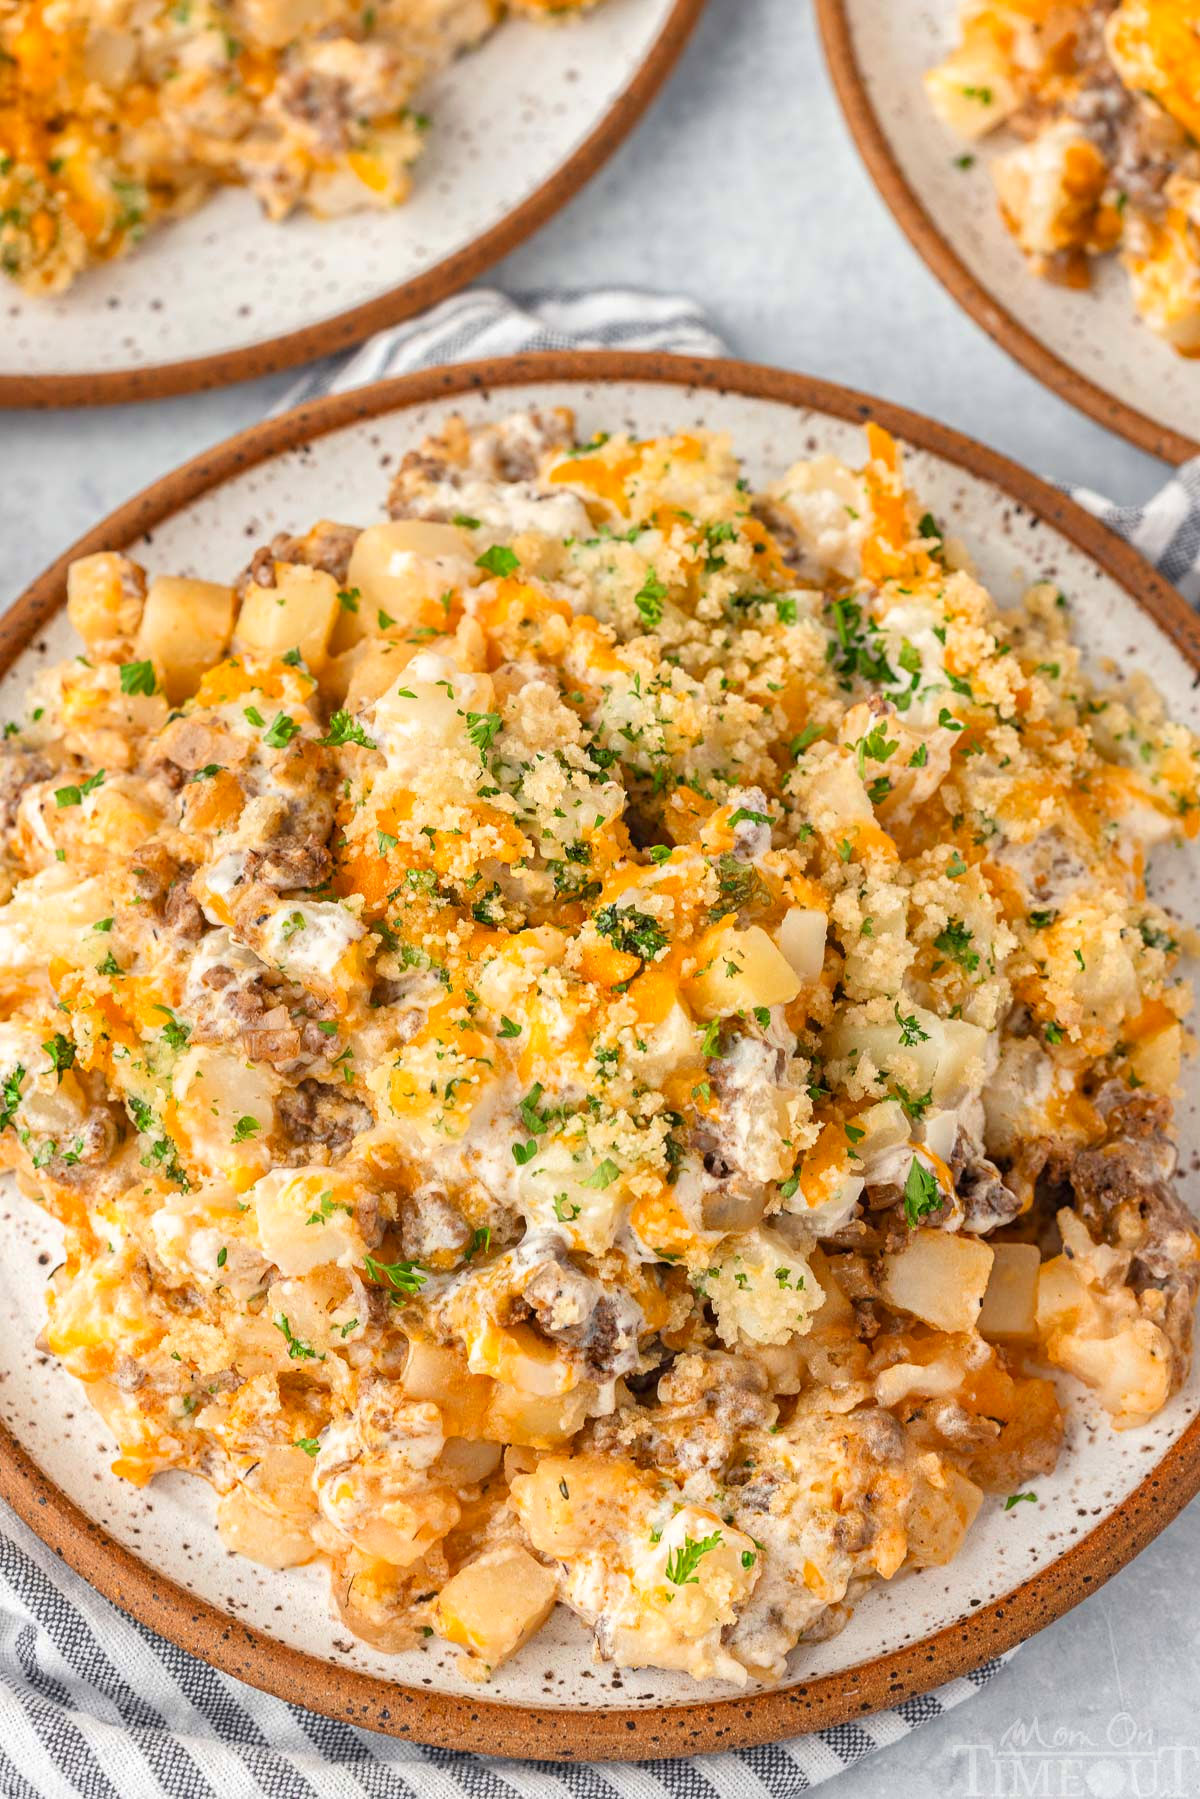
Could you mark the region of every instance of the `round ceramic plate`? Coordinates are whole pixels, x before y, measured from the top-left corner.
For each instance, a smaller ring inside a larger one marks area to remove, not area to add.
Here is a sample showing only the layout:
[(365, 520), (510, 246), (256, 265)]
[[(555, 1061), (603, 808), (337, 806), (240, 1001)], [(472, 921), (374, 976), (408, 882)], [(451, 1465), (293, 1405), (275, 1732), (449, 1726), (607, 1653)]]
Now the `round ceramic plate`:
[(428, 307), (473, 279), (565, 204), (630, 131), (672, 68), (705, 0), (607, 0), (596, 11), (558, 24), (512, 19), (423, 90), (422, 102), (434, 120), (409, 200), (401, 208), (325, 220), (300, 215), (273, 225), (245, 190), (222, 190), (192, 215), (164, 226), (131, 255), (87, 272), (66, 294), (52, 298), (27, 297), (9, 281), (0, 282), (0, 405), (73, 405), (140, 399), (216, 386), (290, 366), (345, 347)]
[[(133, 1615), (210, 1662), (293, 1701), (384, 1731), (482, 1752), (566, 1759), (661, 1756), (773, 1740), (864, 1714), (961, 1673), (1032, 1632), (1082, 1598), (1153, 1537), (1200, 1487), (1200, 1373), (1147, 1429), (1115, 1434), (1078, 1388), (1071, 1391), (1069, 1441), (1055, 1476), (1037, 1481), (1038, 1502), (1010, 1509), (989, 1500), (956, 1562), (875, 1589), (840, 1637), (799, 1648), (782, 1687), (748, 1692), (594, 1662), (584, 1630), (564, 1610), (483, 1689), (461, 1680), (452, 1653), (430, 1638), (420, 1650), (389, 1658), (349, 1639), (328, 1615), (326, 1575), (318, 1569), (271, 1573), (224, 1550), (214, 1529), (212, 1493), (201, 1481), (172, 1474), (139, 1491), (108, 1472), (114, 1446), (69, 1374), (37, 1349), (45, 1274), (60, 1256), (57, 1232), (40, 1209), (9, 1190), (0, 1195), (0, 1492), (57, 1552)], [(255, 428), (161, 481), (98, 527), (69, 554), (122, 546), (154, 570), (231, 577), (261, 541), (323, 515), (365, 525), (379, 517), (398, 459), (456, 409), (475, 422), (532, 404), (573, 406), (582, 434), (627, 428), (643, 435), (702, 426), (728, 431), (756, 482), (819, 450), (863, 460), (863, 421), (874, 417), (909, 445), (909, 475), (925, 503), (970, 545), (983, 577), (1003, 604), (1013, 604), (1030, 581), (1052, 579), (1069, 598), (1093, 654), (1146, 670), (1178, 716), (1200, 729), (1200, 623), (1143, 561), (1057, 492), (955, 433), (897, 409), (815, 381), (734, 363), (651, 356), (566, 353), (442, 369), (321, 401)], [(67, 557), (47, 572), (0, 624), (0, 715), (9, 716), (35, 668), (76, 648), (61, 610)], [(1156, 867), (1155, 894), (1187, 917), (1200, 914), (1200, 873), (1169, 854)], [(1185, 1168), (1200, 1166), (1200, 1110), (1194, 1086), (1179, 1118)]]
[(830, 70), (850, 129), (881, 193), (913, 244), (942, 283), (994, 339), (1052, 390), (1144, 449), (1175, 463), (1200, 453), (1200, 363), (1182, 358), (1137, 319), (1124, 271), (1114, 256), (1097, 263), (1092, 290), (1079, 293), (1035, 277), (1000, 217), (989, 169), (991, 140), (972, 147), (975, 160), (967, 169), (958, 165), (965, 146), (941, 124), (926, 99), (921, 77), (958, 42), (959, 0), (815, 0)]

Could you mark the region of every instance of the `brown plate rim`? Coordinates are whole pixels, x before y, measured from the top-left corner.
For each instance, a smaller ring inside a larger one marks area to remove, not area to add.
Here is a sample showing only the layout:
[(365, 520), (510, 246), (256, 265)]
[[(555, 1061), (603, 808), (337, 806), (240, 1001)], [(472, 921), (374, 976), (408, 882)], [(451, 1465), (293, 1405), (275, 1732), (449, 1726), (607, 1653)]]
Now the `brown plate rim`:
[(1041, 383), (1101, 424), (1150, 454), (1179, 465), (1200, 453), (1200, 441), (1158, 422), (1113, 395), (1069, 365), (1000, 303), (956, 252), (908, 180), (874, 106), (858, 60), (846, 0), (814, 0), (827, 65), (846, 122), (871, 177), (897, 222), (934, 275), (983, 330)]
[(45, 409), (141, 401), (218, 388), (281, 371), (353, 347), (376, 332), (402, 322), (456, 293), (517, 247), (573, 198), (633, 131), (672, 72), (703, 11), (707, 0), (675, 0), (646, 56), (585, 139), (542, 184), (491, 227), (414, 278), (366, 302), (299, 329), (237, 349), (135, 369), (80, 373), (0, 376), (0, 408)]
[[(273, 1641), (154, 1572), (67, 1498), (0, 1421), (0, 1495), (56, 1554), (132, 1617), (223, 1672), (335, 1719), (437, 1747), (548, 1761), (642, 1760), (720, 1751), (769, 1742), (867, 1715), (967, 1672), (1036, 1632), (1093, 1592), (1163, 1530), (1200, 1488), (1200, 1420), (1198, 1416), (1120, 1506), (1046, 1568), (1009, 1592), (936, 1633), (843, 1671), (775, 1691), (654, 1709), (556, 1710), (439, 1694), (342, 1668)], [(1051, 524), (1113, 579), (1152, 617), (1200, 674), (1200, 621), (1178, 594), (1140, 555), (1060, 491), (961, 433), (901, 407), (807, 376), (742, 362), (656, 353), (567, 351), (525, 355), (435, 369), (313, 401), (245, 431), (159, 480), (96, 526), (49, 568), (0, 620), (0, 674), (63, 604), (67, 565), (78, 554), (125, 545), (227, 479), (335, 430), (447, 397), (553, 380), (591, 386), (627, 381), (727, 392), (802, 408), (857, 424), (874, 420), (903, 440), (995, 485), (1009, 500)]]

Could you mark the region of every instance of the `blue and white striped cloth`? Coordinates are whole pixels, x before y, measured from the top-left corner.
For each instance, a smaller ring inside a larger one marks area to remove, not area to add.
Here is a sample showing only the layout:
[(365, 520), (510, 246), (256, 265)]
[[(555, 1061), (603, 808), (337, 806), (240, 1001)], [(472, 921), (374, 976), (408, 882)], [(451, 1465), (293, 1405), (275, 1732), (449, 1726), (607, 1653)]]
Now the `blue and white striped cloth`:
[[(875, 1716), (770, 1747), (717, 1757), (592, 1767), (492, 1761), (470, 1754), (423, 1748), (322, 1718), (222, 1675), (125, 1617), (64, 1565), (0, 1504), (0, 1795), (7, 1799), (459, 1799), (794, 1799), (971, 1696), (998, 1673), (1006, 1658), (993, 1659), (966, 1677)], [(544, 294), (517, 303), (494, 291), (476, 288), (377, 338), (349, 356), (315, 365), (287, 396), (286, 405), (431, 365), (532, 350), (580, 347), (660, 349), (715, 356), (726, 348), (689, 300), (625, 290)], [(1200, 604), (1200, 461), (1178, 472), (1144, 509), (1119, 508), (1088, 492), (1075, 495), (1157, 564), (1193, 603)]]

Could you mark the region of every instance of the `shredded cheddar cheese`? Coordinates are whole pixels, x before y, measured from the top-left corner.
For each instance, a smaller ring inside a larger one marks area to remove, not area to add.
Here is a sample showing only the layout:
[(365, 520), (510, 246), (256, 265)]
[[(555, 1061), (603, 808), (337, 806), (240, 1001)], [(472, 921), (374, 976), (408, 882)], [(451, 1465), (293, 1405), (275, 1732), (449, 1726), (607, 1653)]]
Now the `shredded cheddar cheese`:
[(67, 602), (86, 654), (37, 676), (3, 743), (0, 939), (0, 1154), (62, 1224), (66, 1250), (49, 1284), (46, 1341), (103, 1414), (124, 1479), (185, 1468), (213, 1483), (224, 1540), (277, 1568), (324, 1558), (347, 1626), (386, 1649), (439, 1630), (484, 1677), (566, 1603), (609, 1658), (735, 1682), (782, 1677), (804, 1636), (832, 1628), (866, 1583), (950, 1559), (982, 1503), (1054, 1466), (1064, 1420), (1046, 1362), (1094, 1387), (1120, 1427), (1143, 1423), (1183, 1378), (1200, 1245), (1170, 1182), (1170, 1103), (1187, 1043), (1176, 925), (1145, 893), (1145, 857), (1198, 826), (1198, 745), (1140, 681), (1094, 688), (1069, 635), (1069, 598), (1042, 584), (1002, 612), (906, 483), (900, 446), (873, 427), (861, 469), (817, 456), (754, 492), (721, 436), (576, 441), (569, 414), (529, 413), (470, 431), (457, 419), (402, 461), (385, 522), (277, 538), (231, 583), (154, 575), (115, 551), (73, 565)]
[(487, 36), (508, 13), (539, 17), (579, 12), (590, 0), (428, 0), (225, 0), (8, 0), (0, 10), (0, 268), (32, 294), (65, 289), (89, 264), (125, 254), (162, 220), (189, 211), (220, 185), (245, 185), (274, 220), (303, 207), (322, 217), (405, 201), (430, 123), (416, 103), (430, 78)]
[(964, 0), (961, 45), (926, 77), (929, 97), (942, 119), (970, 141), (1005, 127), (1026, 141), (995, 158), (993, 168), (1002, 217), (1039, 274), (1067, 285), (1087, 287), (1091, 259), (1119, 249), (1140, 315), (1183, 355), (1200, 355), (1200, 11), (1195, 0), (1072, 0), (1067, 4), (1006, 0)]

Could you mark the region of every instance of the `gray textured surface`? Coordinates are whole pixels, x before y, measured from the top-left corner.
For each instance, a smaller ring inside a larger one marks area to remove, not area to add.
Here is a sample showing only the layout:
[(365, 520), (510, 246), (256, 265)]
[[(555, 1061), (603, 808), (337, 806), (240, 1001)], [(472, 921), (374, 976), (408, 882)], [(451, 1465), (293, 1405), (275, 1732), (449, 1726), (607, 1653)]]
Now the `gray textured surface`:
[[(689, 291), (706, 304), (736, 353), (859, 386), (942, 418), (1056, 480), (1082, 482), (1127, 502), (1146, 498), (1161, 477), (1161, 467), (1047, 394), (994, 346), (938, 287), (895, 226), (858, 163), (826, 81), (807, 0), (710, 0), (709, 11), (670, 88), (640, 130), (574, 204), (496, 271), (494, 279), (511, 289), (614, 281)], [(1106, 1589), (1023, 1649), (1008, 1670), (974, 1701), (841, 1778), (840, 1799), (883, 1799), (899, 1793), (992, 1799), (1028, 1793), (1106, 1798), (1200, 1794), (1200, 1613), (1189, 1576), (1200, 1561), (1200, 1503)], [(0, 518), (5, 546), (4, 601), (107, 510), (171, 466), (261, 417), (290, 383), (286, 375), (224, 391), (141, 407), (58, 414), (9, 413), (0, 424)], [(1035, 1724), (1055, 1748), (1030, 1742)]]

